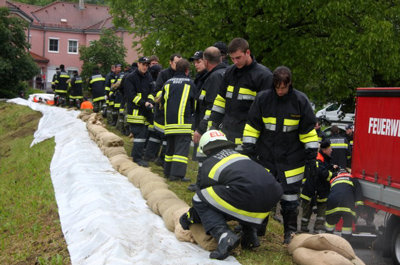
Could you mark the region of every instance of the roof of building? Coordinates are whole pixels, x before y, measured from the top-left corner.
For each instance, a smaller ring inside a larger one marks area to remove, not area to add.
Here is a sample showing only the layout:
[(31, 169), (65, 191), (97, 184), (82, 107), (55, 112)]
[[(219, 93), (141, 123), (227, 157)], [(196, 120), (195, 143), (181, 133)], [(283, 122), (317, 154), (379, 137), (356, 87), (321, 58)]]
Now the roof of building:
[(30, 51), (29, 52), (30, 54), (34, 60), (34, 61), (39, 62), (45, 62), (45, 63), (49, 62), (49, 59), (48, 59), (37, 54)]
[(84, 4), (84, 8), (80, 10), (79, 3), (65, 2), (61, 2), (57, 1), (43, 7), (21, 3), (8, 1), (4, 0), (0, 0), (0, 6), (5, 6), (17, 8), (29, 16), (33, 19), (33, 25), (41, 27), (64, 29), (83, 30), (87, 29), (94, 30), (99, 30), (103, 28), (113, 28), (112, 18), (109, 12), (109, 8), (110, 7), (90, 4)]

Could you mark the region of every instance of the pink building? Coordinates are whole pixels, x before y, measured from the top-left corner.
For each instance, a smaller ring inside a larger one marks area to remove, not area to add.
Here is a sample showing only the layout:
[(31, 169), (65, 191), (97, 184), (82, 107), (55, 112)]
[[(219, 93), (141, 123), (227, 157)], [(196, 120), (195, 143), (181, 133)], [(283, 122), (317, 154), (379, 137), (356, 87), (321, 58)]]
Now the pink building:
[(132, 47), (132, 43), (139, 40), (125, 30), (120, 28), (115, 28), (112, 22), (112, 18), (109, 12), (109, 7), (89, 4), (84, 4), (84, 0), (80, 0), (79, 3), (55, 2), (43, 7), (26, 4), (22, 3), (0, 0), (0, 7), (7, 6), (13, 15), (17, 15), (30, 22), (27, 37), (31, 46), (30, 52), (41, 71), (49, 88), (53, 76), (60, 64), (64, 64), (67, 71), (71, 73), (76, 70), (80, 73), (83, 62), (79, 58), (79, 45), (88, 46), (92, 40), (99, 40), (103, 28), (114, 29), (116, 35), (122, 38), (124, 45), (127, 49), (125, 61), (131, 63), (138, 59), (138, 54)]

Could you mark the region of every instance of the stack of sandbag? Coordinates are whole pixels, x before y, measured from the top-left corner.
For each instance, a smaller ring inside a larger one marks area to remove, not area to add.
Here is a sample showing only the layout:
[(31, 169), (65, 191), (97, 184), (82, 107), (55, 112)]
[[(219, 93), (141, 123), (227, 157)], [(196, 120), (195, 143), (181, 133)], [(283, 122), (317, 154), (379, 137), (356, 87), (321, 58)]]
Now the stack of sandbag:
[(293, 262), (298, 265), (366, 265), (356, 256), (352, 247), (348, 241), (337, 235), (327, 233), (314, 235), (305, 233), (294, 236), (291, 242), (288, 246), (288, 250), (289, 254), (293, 255)]
[(194, 224), (190, 226), (190, 230), (184, 230), (178, 221), (180, 217), (189, 210), (189, 206), (174, 193), (168, 189), (165, 178), (161, 177), (157, 174), (151, 172), (149, 168), (140, 167), (132, 161), (132, 158), (127, 156), (124, 146), (123, 139), (104, 128), (101, 114), (82, 112), (78, 117), (85, 121), (91, 139), (97, 143), (104, 155), (108, 157), (114, 169), (123, 175), (127, 176), (129, 181), (136, 187), (140, 189), (143, 198), (147, 200), (147, 204), (154, 213), (162, 217), (168, 230), (175, 233), (178, 240), (188, 242), (197, 243), (205, 249), (211, 251), (215, 250), (217, 246), (217, 241), (211, 236), (206, 234), (202, 224)]

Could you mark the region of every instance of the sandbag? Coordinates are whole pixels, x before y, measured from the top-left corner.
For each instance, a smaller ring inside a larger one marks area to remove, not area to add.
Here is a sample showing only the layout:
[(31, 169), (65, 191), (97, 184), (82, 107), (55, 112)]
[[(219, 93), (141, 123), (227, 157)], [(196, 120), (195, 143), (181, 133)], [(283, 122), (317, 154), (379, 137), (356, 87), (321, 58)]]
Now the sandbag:
[(144, 185), (150, 182), (156, 181), (161, 182), (166, 182), (166, 179), (162, 177), (161, 177), (157, 174), (154, 173), (150, 171), (151, 172), (145, 173), (145, 178), (140, 178), (139, 183), (139, 188)]
[(321, 251), (300, 247), (293, 252), (293, 260), (295, 264), (302, 265), (352, 265), (352, 262), (338, 253), (334, 251), (328, 250), (321, 250)]
[(166, 210), (162, 216), (163, 219), (167, 229), (172, 232), (176, 231), (175, 230), (175, 226), (174, 215), (173, 217), (174, 212), (182, 208), (182, 206), (180, 205), (174, 205)]
[(352, 247), (348, 241), (341, 237), (333, 234), (324, 233), (322, 234), (315, 235), (304, 240), (298, 247), (303, 247), (315, 250), (331, 250), (338, 253), (343, 256), (349, 260), (355, 259), (356, 256)]
[(216, 250), (218, 244), (216, 240), (211, 235), (207, 235), (202, 224), (191, 224), (189, 228), (191, 232), (193, 237), (197, 243), (198, 244), (204, 249), (208, 251), (212, 251)]
[(114, 169), (118, 171), (120, 167), (123, 163), (131, 161), (131, 159), (125, 154), (126, 155), (120, 154), (122, 155), (117, 155), (111, 158), (110, 157), (110, 162)]
[(157, 204), (158, 210), (159, 214), (160, 212), (161, 217), (164, 213), (166, 211), (171, 207), (177, 205), (181, 206), (182, 208), (185, 207), (189, 207), (186, 202), (178, 198), (170, 198), (162, 201)]
[(190, 208), (191, 207), (184, 207), (177, 210), (173, 213), (174, 222), (175, 224), (175, 230), (174, 232), (177, 239), (182, 242), (187, 242), (196, 243), (190, 230), (184, 230), (181, 225), (179, 221), (180, 217), (187, 212)]
[(120, 164), (119, 169), (118, 167), (118, 172), (122, 174), (123, 172), (132, 167), (138, 168), (139, 166), (135, 163), (131, 160), (133, 159), (128, 158), (128, 160)]
[(295, 235), (292, 239), (289, 245), (288, 246), (288, 252), (291, 256), (296, 249), (299, 247), (304, 240), (314, 235), (306, 233), (303, 233), (301, 234)]
[(158, 204), (167, 199), (174, 198), (178, 199), (178, 197), (176, 194), (169, 190), (165, 189), (159, 189), (161, 190), (156, 190), (152, 192), (148, 195), (148, 198), (146, 203), (154, 213), (161, 216), (161, 215), (158, 210)]
[(94, 134), (96, 138), (98, 136), (96, 135), (100, 135), (99, 134), (108, 132), (106, 128), (102, 127), (101, 125), (97, 125), (89, 123), (87, 123), (87, 126), (86, 126), (89, 132), (93, 133), (93, 136)]
[[(129, 181), (133, 183), (135, 187), (140, 188), (140, 183), (141, 179), (149, 177), (150, 174), (153, 178), (154, 175), (158, 177), (159, 176), (155, 174), (150, 171), (150, 169), (141, 167), (138, 167), (138, 168), (131, 170), (127, 175)], [(158, 181), (159, 180), (154, 178), (154, 181)]]
[(124, 144), (124, 143), (123, 139), (115, 134), (113, 133), (109, 132), (107, 133), (102, 133), (101, 136), (101, 145), (108, 146), (106, 147), (119, 146), (123, 146)]
[(156, 181), (150, 181), (152, 182), (148, 182), (143, 185), (141, 185), (140, 190), (143, 198), (146, 200), (148, 199), (148, 195), (152, 192), (156, 190), (163, 189), (168, 189), (169, 185), (164, 182)]
[(127, 154), (125, 148), (122, 146), (114, 147), (110, 147), (102, 146), (103, 149), (104, 147), (104, 155), (105, 155), (109, 158), (110, 158), (116, 155), (123, 154)]
[(358, 257), (354, 258), (356, 259), (351, 260), (352, 264), (355, 265), (367, 265)]

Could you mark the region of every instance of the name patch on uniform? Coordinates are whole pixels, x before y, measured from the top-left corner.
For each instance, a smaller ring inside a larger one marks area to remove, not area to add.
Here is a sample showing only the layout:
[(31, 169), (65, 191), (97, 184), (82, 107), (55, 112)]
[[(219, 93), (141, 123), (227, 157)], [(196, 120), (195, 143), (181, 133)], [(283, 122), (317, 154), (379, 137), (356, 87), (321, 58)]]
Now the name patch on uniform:
[(291, 114), (291, 117), (295, 118), (299, 118), (302, 116), (299, 114)]

